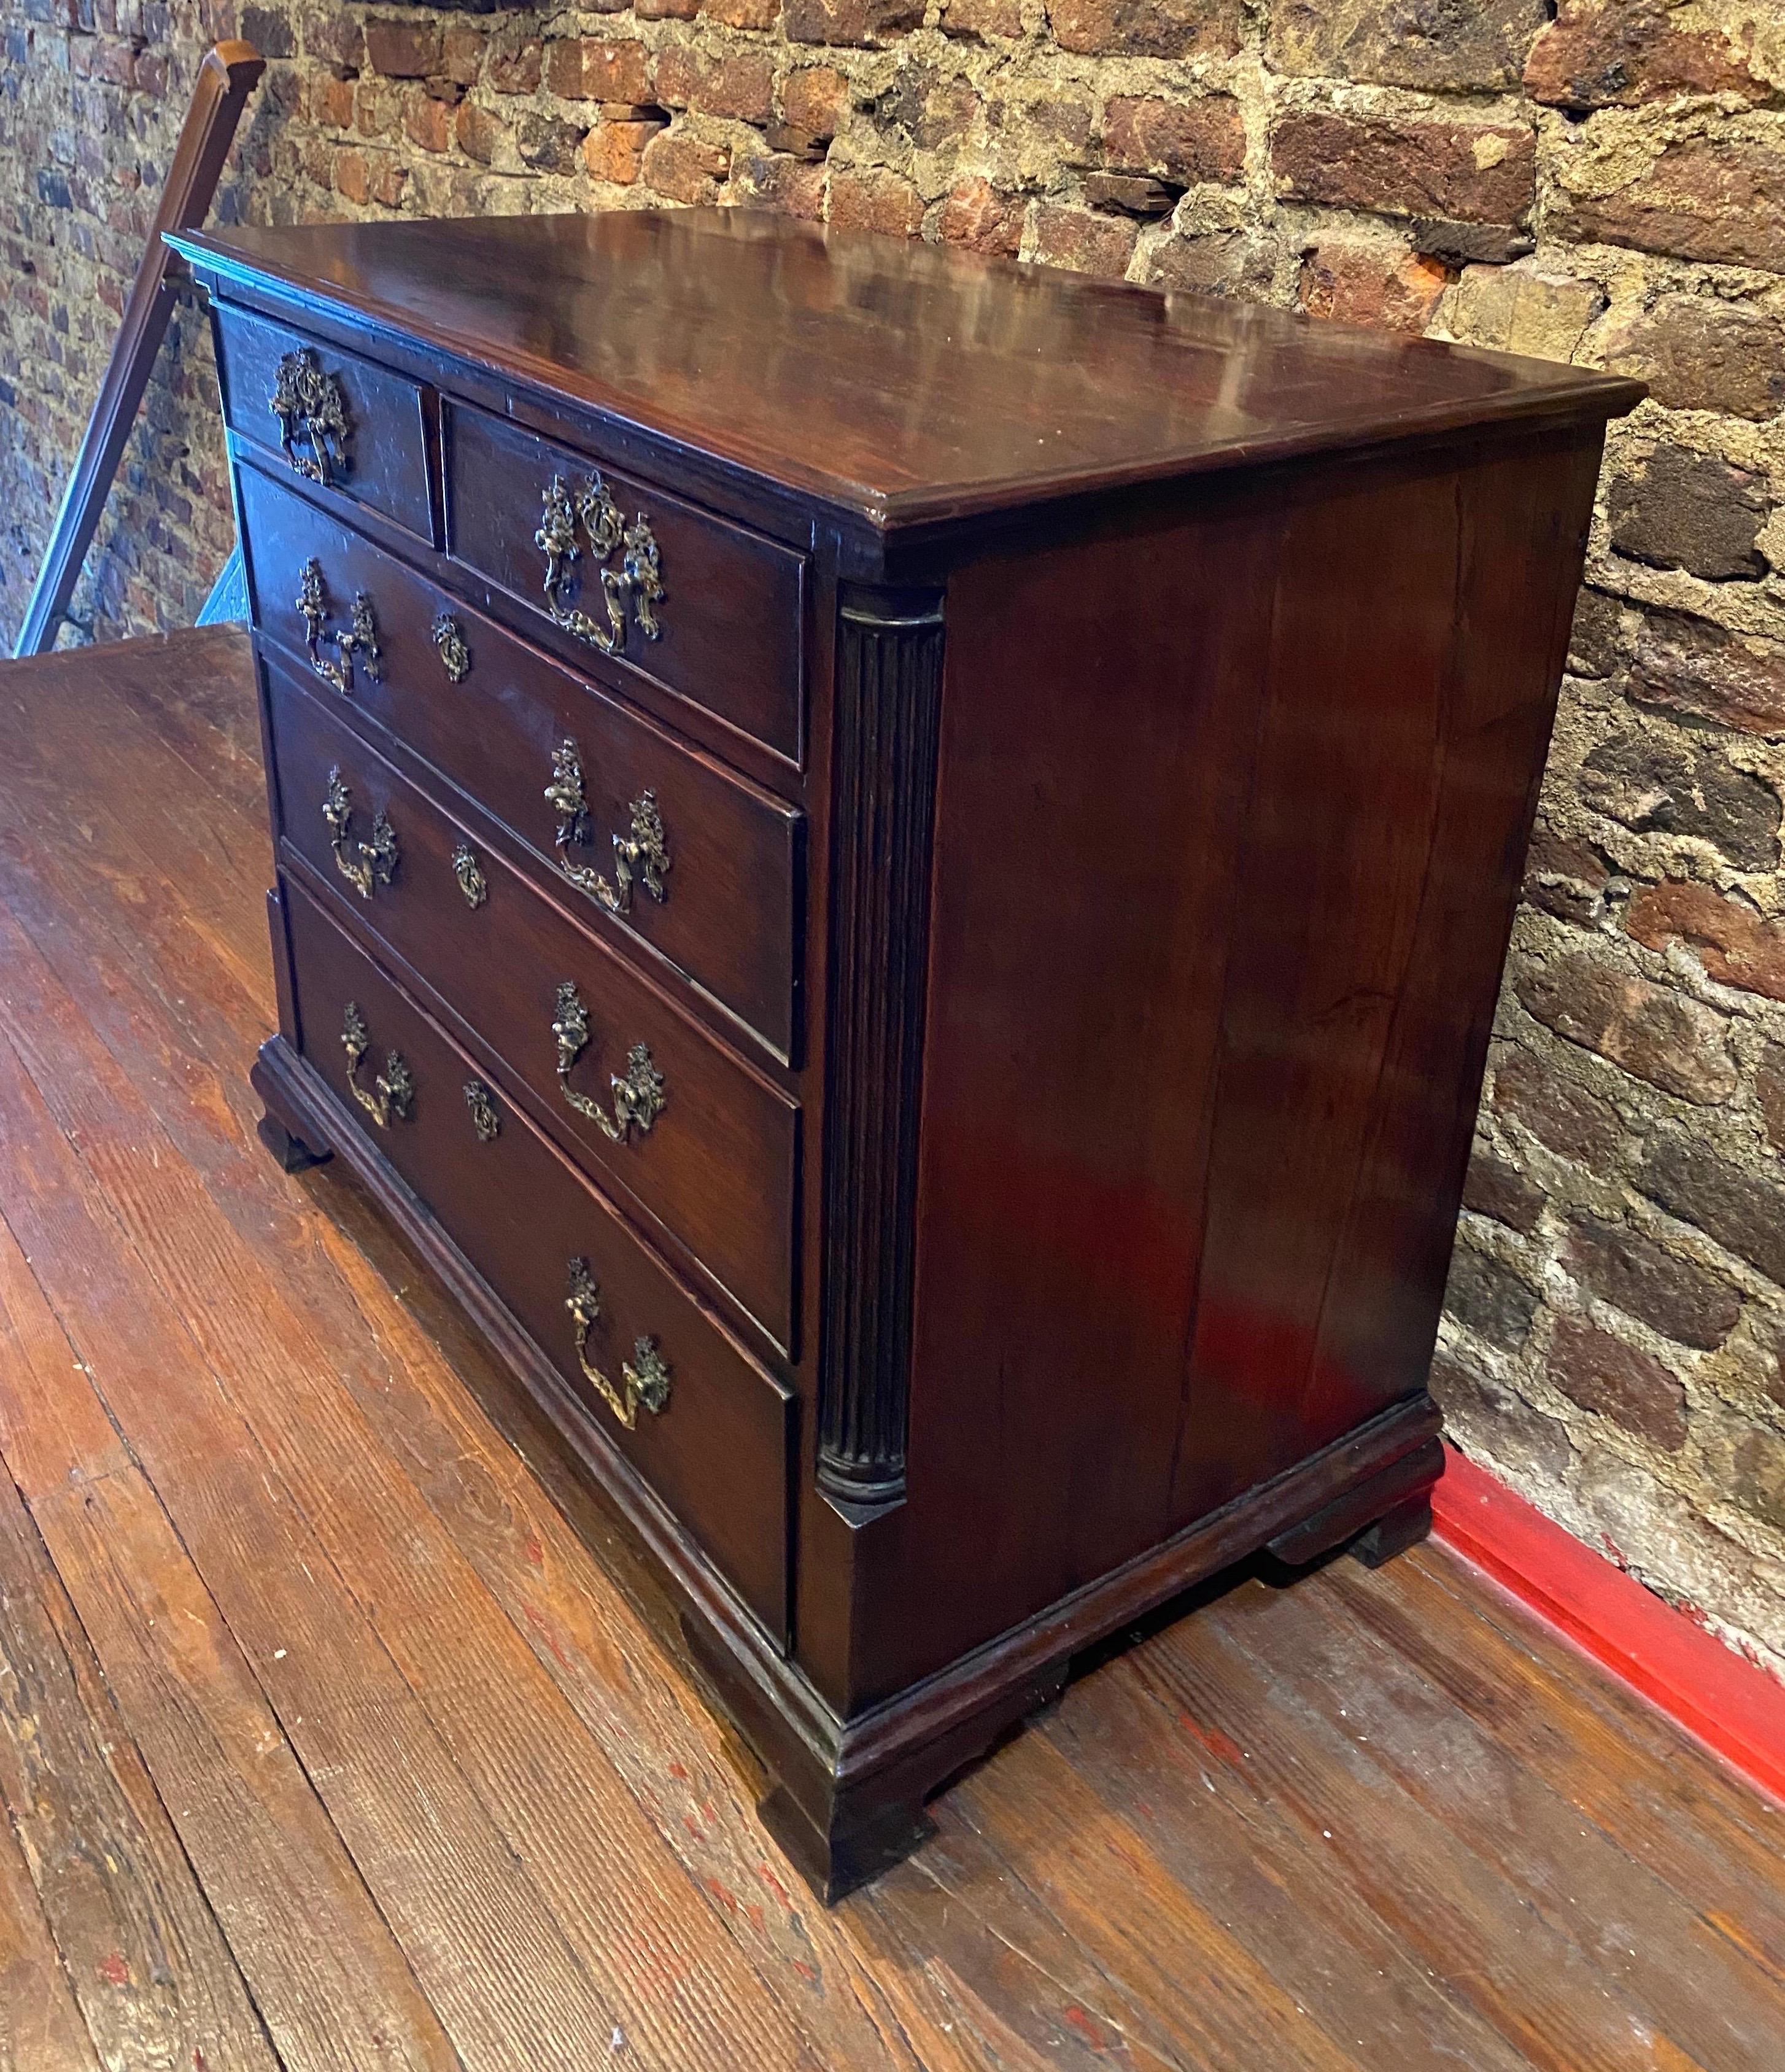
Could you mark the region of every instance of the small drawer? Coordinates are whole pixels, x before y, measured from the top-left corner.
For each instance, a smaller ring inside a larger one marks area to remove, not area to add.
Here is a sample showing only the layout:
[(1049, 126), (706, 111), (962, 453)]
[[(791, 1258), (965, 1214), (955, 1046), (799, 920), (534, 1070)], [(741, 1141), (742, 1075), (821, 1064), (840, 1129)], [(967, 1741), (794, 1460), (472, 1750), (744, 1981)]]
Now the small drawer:
[(798, 1151), (799, 1107), (638, 978), (626, 961), (591, 937), (341, 723), (276, 665), (268, 669), (271, 726), (282, 838), (431, 991), (519, 1085), (531, 1089), (540, 1113), (591, 1170), (649, 1211), (781, 1348), (792, 1351), (794, 1206)]
[(443, 442), (449, 553), (527, 607), (560, 651), (623, 664), (798, 764), (803, 742), (802, 648), (805, 557), (473, 407), (443, 403)]
[[(702, 1543), (757, 1616), (778, 1638), (786, 1634), (788, 1483), (792, 1402), (789, 1391), (753, 1361), (649, 1254), (616, 1213), (521, 1113), (479, 1079), (473, 1064), (300, 890), (286, 886), (302, 1051), (554, 1365), (593, 1423)], [(365, 1045), (351, 1056), (344, 1038)]]
[(298, 473), (384, 515), (432, 545), (435, 537), (427, 462), (427, 433), (422, 392), (416, 383), (356, 356), (223, 303), (216, 310), (224, 414), (232, 431), (282, 458)]
[[(301, 657), (309, 650), (316, 675), (426, 760), (511, 831), (539, 863), (621, 929), (650, 945), (764, 1041), (780, 1059), (792, 1060), (798, 1013), (802, 815), (664, 734), (584, 680), (554, 664), (296, 495), (244, 467), (238, 484), (258, 625)], [(316, 565), (324, 630), (314, 643), (299, 601), (310, 564)], [(339, 642), (361, 594), (376, 656)]]

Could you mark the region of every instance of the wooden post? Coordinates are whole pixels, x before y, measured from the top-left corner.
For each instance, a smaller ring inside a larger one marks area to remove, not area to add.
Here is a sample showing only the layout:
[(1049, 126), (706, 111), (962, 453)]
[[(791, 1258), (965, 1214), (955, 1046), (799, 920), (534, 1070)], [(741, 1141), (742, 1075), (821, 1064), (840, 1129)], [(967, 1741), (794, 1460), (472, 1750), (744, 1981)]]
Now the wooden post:
[(21, 627), (14, 652), (22, 659), (51, 648), (96, 526), (170, 316), (183, 270), (162, 236), (165, 231), (200, 227), (208, 211), (246, 99), (265, 69), (265, 60), (252, 44), (232, 39), (215, 45), (203, 61), (150, 235), (123, 314), (120, 331)]

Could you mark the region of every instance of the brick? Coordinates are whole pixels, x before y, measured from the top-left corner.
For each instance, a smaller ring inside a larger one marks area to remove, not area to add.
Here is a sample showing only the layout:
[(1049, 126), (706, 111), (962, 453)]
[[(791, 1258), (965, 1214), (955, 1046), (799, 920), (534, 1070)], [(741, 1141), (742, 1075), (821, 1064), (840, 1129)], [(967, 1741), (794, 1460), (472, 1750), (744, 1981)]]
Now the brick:
[(249, 4), (240, 8), (238, 32), (241, 38), (254, 44), (266, 59), (289, 59), (296, 54), (296, 45), (290, 18), (285, 11), (265, 6)]
[(538, 90), (543, 77), (544, 48), (541, 39), (513, 30), (499, 31), (492, 37), (485, 70), (486, 82), (494, 93), (507, 95), (529, 95)]
[(649, 54), (642, 43), (635, 40), (615, 41), (585, 38), (555, 39), (546, 49), (544, 76), (548, 89), (560, 98), (591, 100), (610, 103), (645, 103), (650, 99)]
[(1101, 126), (1103, 154), (1111, 166), (1147, 173), (1185, 185), (1235, 180), (1244, 173), (1246, 138), (1239, 105), (1231, 96), (1212, 95), (1186, 101), (1137, 96), (1115, 96), (1105, 105)]
[(591, 178), (613, 184), (629, 187), (638, 180), (646, 147), (667, 125), (659, 119), (600, 121), (584, 140), (584, 162)]
[(719, 187), (727, 175), (730, 160), (726, 151), (671, 128), (654, 138), (646, 146), (641, 162), (644, 183), (666, 198), (690, 204), (711, 204), (717, 201)]
[(1732, 634), (1712, 623), (1678, 613), (1656, 611), (1649, 615), (1639, 640), (1629, 680), (1631, 695), (1642, 701), (1665, 706), (1770, 738), (1785, 738), (1785, 648)]
[(1561, 956), (1548, 964), (1517, 974), (1517, 995), (1533, 1017), (1561, 1035), (1681, 1099), (1701, 1105), (1721, 1102), (1734, 1090), (1738, 1077), (1727, 1051), (1726, 1019), (1703, 1004), (1627, 972), (1585, 951)]
[(1015, 257), (1020, 245), (1026, 208), (1021, 197), (999, 192), (982, 177), (975, 176), (958, 182), (946, 199), (939, 219), (939, 234), (944, 240), (984, 253)]
[(1770, 509), (1762, 483), (1754, 475), (1712, 456), (1670, 444), (1656, 448), (1633, 476), (1621, 476), (1612, 483), (1609, 500), (1612, 545), (1620, 553), (1655, 566), (1681, 569), (1707, 579), (1757, 578), (1766, 572), (1766, 560), (1757, 543)]
[(457, 142), (466, 155), (486, 166), (493, 162), (503, 127), (488, 111), (468, 100), (461, 103), (456, 113), (454, 130)]
[(1023, 35), (1020, 0), (944, 0), (939, 26), (949, 35), (982, 40), (991, 38), (1014, 39)]
[(1463, 1202), (1466, 1207), (1528, 1235), (1536, 1231), (1547, 1199), (1543, 1190), (1509, 1162), (1484, 1146), (1477, 1145), (1471, 1154), (1465, 1179)]
[(784, 31), (790, 42), (870, 47), (921, 25), (923, 10), (919, 0), (786, 0)]
[(1451, 1429), (1484, 1447), (1510, 1470), (1559, 1479), (1570, 1466), (1574, 1452), (1565, 1424), (1534, 1408), (1508, 1384), (1479, 1372), (1472, 1363), (1441, 1347), (1430, 1366), (1430, 1386)]
[(448, 25), (443, 37), (441, 72), (450, 82), (466, 88), (476, 83), (481, 74), (489, 38), (486, 29), (464, 23)]
[(1785, 1285), (1785, 1187), (1759, 1173), (1742, 1170), (1694, 1133), (1666, 1131), (1652, 1140), (1639, 1170), (1639, 1182), (1644, 1192), (1671, 1215), (1699, 1228), (1775, 1282)]
[(1241, 0), (1049, 0), (1049, 22), (1055, 39), (1065, 51), (1085, 55), (1139, 56), (1157, 58), (1227, 57), (1238, 51), (1242, 13)]
[(1133, 255), (1139, 232), (1134, 222), (1044, 201), (1036, 209), (1033, 259), (1042, 264), (1113, 278), (1122, 278)]
[(1730, 1283), (1709, 1269), (1676, 1256), (1632, 1227), (1583, 1215), (1574, 1220), (1562, 1251), (1562, 1260), (1579, 1284), (1593, 1294), (1678, 1343), (1700, 1350), (1712, 1350), (1722, 1343), (1740, 1317), (1742, 1295)]
[(980, 97), (967, 80), (944, 76), (926, 64), (901, 64), (889, 89), (876, 97), (872, 110), (880, 123), (901, 134), (921, 150), (934, 150), (958, 138), (971, 125), (981, 107)]
[(1149, 284), (1164, 288), (1231, 295), (1250, 299), (1262, 299), (1273, 286), (1280, 248), (1270, 235), (1250, 229), (1164, 239), (1150, 253), (1146, 278)]
[(1135, 175), (1098, 172), (1085, 174), (1081, 183), (1084, 200), (1095, 210), (1122, 212), (1143, 219), (1154, 219), (1170, 214), (1176, 205), (1180, 191), (1151, 177)]
[(633, 11), (640, 20), (666, 18), (690, 20), (696, 18), (699, 11), (698, 0), (634, 0)]
[(1586, 678), (1603, 679), (1612, 676), (1625, 660), (1628, 645), (1625, 636), (1623, 607), (1618, 598), (1587, 586), (1579, 593), (1571, 626), (1566, 666), (1571, 674)]
[(1279, 192), (1299, 199), (1401, 215), (1514, 224), (1524, 220), (1535, 199), (1536, 161), (1533, 134), (1527, 129), (1423, 122), (1386, 122), (1311, 111), (1295, 111), (1280, 119), (1272, 143), (1272, 164)]
[(1540, 1299), (1537, 1290), (1501, 1261), (1460, 1242), (1453, 1255), (1445, 1298), (1445, 1309), (1455, 1319), (1490, 1344), (1506, 1351), (1516, 1350), (1528, 1338)]
[(733, 164), (731, 187), (736, 198), (745, 205), (769, 208), (778, 213), (812, 221), (823, 219), (826, 187), (824, 165), (782, 153), (768, 151), (752, 154)]
[(1622, 1137), (1622, 1124), (1614, 1106), (1561, 1075), (1551, 1063), (1524, 1048), (1508, 1051), (1496, 1064), (1492, 1102), (1497, 1112), (1520, 1124), (1555, 1154), (1595, 1172), (1603, 1172), (1611, 1163)]
[(1737, 1504), (1767, 1524), (1785, 1531), (1785, 1441), (1779, 1434), (1758, 1425), (1750, 1425), (1732, 1449), (1730, 1457), (1730, 1492)]
[(1676, 944), (1692, 950), (1710, 977), (1725, 984), (1777, 1000), (1785, 1000), (1785, 927), (1767, 919), (1744, 902), (1724, 896), (1709, 886), (1689, 881), (1670, 880), (1640, 887), (1631, 901), (1626, 916), (1626, 929), (1634, 939), (1659, 952)]
[(367, 22), (364, 30), (367, 59), (373, 71), (393, 77), (421, 79), (441, 70), (443, 31), (440, 23), (374, 18)]
[(358, 21), (345, 10), (315, 11), (305, 17), (302, 31), (304, 50), (311, 59), (323, 61), (344, 72), (356, 71), (365, 61), (364, 32)]
[(311, 121), (340, 129), (351, 128), (354, 117), (355, 93), (354, 83), (335, 77), (332, 73), (324, 73), (311, 80), (308, 97), (308, 111)]
[(1692, 260), (1785, 271), (1785, 151), (1758, 138), (1723, 134), (1668, 143), (1647, 166), (1602, 195), (1571, 194), (1553, 213), (1556, 234), (1579, 241), (1603, 242)]
[(1536, 247), (1532, 236), (1507, 225), (1455, 222), (1443, 219), (1415, 216), (1410, 224), (1410, 238), (1414, 249), (1457, 269), (1472, 264), (1505, 265), (1531, 253)]
[(829, 183), (827, 221), (835, 228), (871, 231), (888, 235), (913, 236), (921, 228), (924, 201), (910, 180), (884, 167), (841, 167), (833, 170)]
[(1293, 76), (1339, 77), (1431, 91), (1502, 90), (1517, 85), (1531, 43), (1548, 19), (1545, 0), (1469, 0), (1469, 5), (1446, 4), (1446, 0), (1278, 0), (1271, 10), (1266, 50), (1273, 70)]
[[(671, 45), (659, 51), (654, 73), (655, 98), (667, 106), (683, 106), (717, 117), (765, 124), (773, 117), (774, 81), (771, 61), (765, 53), (751, 50), (713, 56)], [(637, 101), (646, 99), (641, 71), (636, 92), (603, 96), (605, 99)]]
[(450, 148), (454, 138), (455, 105), (419, 88), (410, 98), (404, 116), (404, 133), (421, 149), (434, 153), (444, 153)]
[(1676, 27), (1671, 11), (1677, 0), (1565, 0), (1554, 23), (1545, 27), (1532, 47), (1524, 72), (1524, 90), (1537, 101), (1579, 113), (1612, 106), (1631, 107), (1682, 94), (1735, 93), (1754, 101), (1767, 98), (1769, 89), (1750, 72), (1728, 39), (1713, 32)]
[(1662, 296), (1652, 310), (1620, 323), (1602, 343), (1606, 366), (1648, 382), (1655, 400), (1671, 409), (1711, 411), (1757, 421), (1770, 418), (1785, 408), (1785, 325), (1744, 304), (1727, 302), (1704, 295), (1675, 294)]
[(531, 111), (520, 117), (515, 130), (515, 150), (523, 163), (536, 171), (560, 175), (572, 173), (579, 168), (586, 126)]
[(1681, 746), (1634, 730), (1616, 734), (1590, 752), (1582, 764), (1579, 793), (1587, 805), (1639, 832), (1676, 833), (1709, 841), (1744, 870), (1771, 870), (1779, 864), (1779, 797), (1764, 780), (1732, 765), (1713, 742)]
[(1527, 855), (1523, 889), (1525, 898), (1538, 907), (1579, 926), (1594, 926), (1601, 917), (1610, 874), (1604, 859), (1590, 843), (1576, 837), (1561, 836), (1541, 822), (1535, 828)]
[(1687, 1436), (1684, 1389), (1676, 1375), (1653, 1356), (1588, 1324), (1558, 1318), (1550, 1346), (1546, 1371), (1553, 1385), (1582, 1408), (1602, 1415), (1664, 1451), (1679, 1452)]
[(1450, 328), (1456, 338), (1499, 350), (1562, 362), (1572, 361), (1586, 331), (1604, 310), (1606, 298), (1597, 283), (1557, 273), (1516, 268), (1469, 266), (1461, 276)]
[(700, 18), (715, 21), (728, 27), (741, 30), (764, 31), (770, 29), (781, 16), (781, 0), (699, 0), (698, 14)]
[(849, 112), (848, 84), (843, 75), (827, 65), (803, 66), (787, 74), (781, 84), (781, 108), (784, 121), (819, 140), (835, 138)]
[(1335, 238), (1312, 247), (1304, 257), (1298, 286), (1298, 304), (1311, 315), (1379, 329), (1420, 335), (1431, 321), (1450, 279), (1445, 267), (1400, 247)]

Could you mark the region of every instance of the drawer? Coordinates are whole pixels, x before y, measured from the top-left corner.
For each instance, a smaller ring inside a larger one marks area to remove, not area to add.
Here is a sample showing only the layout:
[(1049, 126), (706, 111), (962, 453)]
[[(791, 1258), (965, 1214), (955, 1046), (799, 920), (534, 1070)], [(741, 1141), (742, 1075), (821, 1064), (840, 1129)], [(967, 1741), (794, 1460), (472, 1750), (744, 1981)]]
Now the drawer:
[[(258, 625), (302, 656), (309, 630), (298, 603), (306, 564), (316, 561), (330, 627), (350, 626), (355, 597), (365, 593), (379, 652), (375, 677), (350, 652), (353, 702), (505, 824), (538, 861), (605, 918), (660, 954), (786, 1060), (791, 1058), (798, 1014), (802, 815), (630, 713), (620, 702), (549, 661), (296, 495), (246, 467), (238, 483)], [(569, 744), (587, 807), (583, 817), (554, 808), (547, 787), (566, 796), (560, 758)], [(339, 649), (325, 638), (316, 650), (325, 670), (346, 676)], [(667, 865), (647, 871), (654, 813)], [(634, 851), (630, 886), (622, 886), (617, 843)]]
[[(792, 1399), (783, 1386), (754, 1363), (649, 1254), (615, 1212), (531, 1124), (497, 1093), (479, 1122), (467, 1094), (478, 1082), (471, 1063), (306, 896), (288, 884), (286, 901), (293, 953), (300, 1049), (550, 1360), (593, 1422), (704, 1546), (756, 1615), (778, 1637), (787, 1629), (787, 1527)], [(368, 1045), (351, 1077), (343, 1038), (350, 1002), (364, 1028)], [(585, 1371), (585, 1362), (611, 1387), (635, 1420), (627, 1429)], [(572, 1273), (572, 1261), (585, 1261), (595, 1297)], [(572, 1296), (591, 1321), (580, 1336)]]
[(805, 557), (477, 409), (449, 401), (443, 404), (442, 435), (449, 553), (525, 606), (560, 648), (619, 660), (798, 764), (802, 754), (802, 639)]
[(295, 470), (384, 515), (432, 545), (436, 536), (429, 488), (423, 393), (415, 381), (224, 303), (216, 307), (220, 371), (225, 417), (232, 430), (287, 461)]
[(282, 837), (466, 1028), (594, 1172), (647, 1210), (782, 1348), (791, 1351), (794, 1229), (799, 1108), (540, 894), (521, 874), (417, 790), (276, 664), (268, 668), (269, 715)]

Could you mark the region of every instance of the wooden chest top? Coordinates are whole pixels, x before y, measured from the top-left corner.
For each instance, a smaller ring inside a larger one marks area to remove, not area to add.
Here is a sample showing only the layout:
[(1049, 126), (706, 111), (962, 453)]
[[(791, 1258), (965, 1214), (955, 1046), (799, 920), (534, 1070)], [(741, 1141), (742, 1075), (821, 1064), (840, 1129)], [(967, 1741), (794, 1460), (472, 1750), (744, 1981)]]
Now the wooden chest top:
[(915, 241), (834, 231), (749, 212), (690, 210), (244, 229), (174, 240), (215, 278), (288, 282), (304, 306), (423, 342), (505, 378), (721, 459), (888, 532), (1070, 495), (1521, 418), (1621, 414), (1641, 397), (1640, 385), (1571, 367), (1332, 326), (1261, 306), (1104, 282)]

